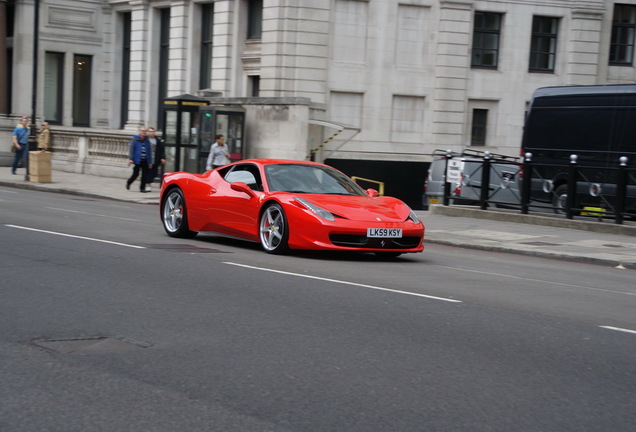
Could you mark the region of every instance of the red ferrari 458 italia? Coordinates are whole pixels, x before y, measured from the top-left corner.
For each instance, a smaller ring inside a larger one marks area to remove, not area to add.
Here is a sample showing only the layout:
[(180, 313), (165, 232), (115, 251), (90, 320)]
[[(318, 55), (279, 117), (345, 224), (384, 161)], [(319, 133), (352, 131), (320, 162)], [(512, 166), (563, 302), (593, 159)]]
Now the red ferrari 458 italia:
[(165, 231), (171, 237), (193, 237), (199, 232), (213, 232), (260, 243), (267, 253), (281, 253), (289, 249), (358, 251), (371, 252), (386, 256), (395, 256), (405, 253), (421, 252), (423, 248), (424, 225), (407, 205), (396, 198), (380, 196), (372, 189), (365, 191), (342, 172), (322, 164), (304, 161), (256, 159), (237, 162), (200, 174), (182, 172), (168, 173), (164, 175), (161, 191), (160, 213)]

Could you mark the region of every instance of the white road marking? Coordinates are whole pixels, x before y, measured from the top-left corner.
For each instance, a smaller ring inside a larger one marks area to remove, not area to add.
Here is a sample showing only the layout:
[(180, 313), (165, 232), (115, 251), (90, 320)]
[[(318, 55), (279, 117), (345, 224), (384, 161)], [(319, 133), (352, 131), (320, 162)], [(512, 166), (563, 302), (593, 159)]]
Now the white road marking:
[(632, 296), (636, 296), (636, 293), (625, 292), (579, 285), (546, 280), (536, 279), (512, 275), (468, 269), (450, 266), (436, 265), (438, 267), (455, 270), (492, 276), (496, 276), (527, 281), (544, 283), (575, 288), (580, 288), (595, 291), (605, 292)]
[(615, 331), (623, 332), (627, 333), (636, 334), (636, 330), (632, 330), (615, 327), (609, 326), (598, 326), (601, 328), (607, 329)]
[(301, 274), (278, 270), (258, 267), (242, 264), (230, 262), (223, 262), (227, 264), (252, 269), (299, 277), (317, 280), (334, 283), (354, 286), (389, 292), (406, 295), (414, 296), (455, 303), (462, 303), (462, 301), (448, 298), (439, 297), (428, 295), (386, 288), (370, 285), (333, 279)]
[(79, 239), (92, 241), (126, 247), (141, 249), (145, 249), (145, 247), (141, 246), (99, 239), (88, 237), (69, 234), (57, 232), (26, 227), (14, 225), (6, 224), (7, 227), (37, 232), (55, 235), (66, 237)]
[(101, 214), (92, 213), (73, 210), (67, 209), (49, 207), (45, 207), (48, 209), (66, 212), (68, 212), (86, 215), (115, 219), (128, 221), (141, 222), (141, 220), (112, 216)]

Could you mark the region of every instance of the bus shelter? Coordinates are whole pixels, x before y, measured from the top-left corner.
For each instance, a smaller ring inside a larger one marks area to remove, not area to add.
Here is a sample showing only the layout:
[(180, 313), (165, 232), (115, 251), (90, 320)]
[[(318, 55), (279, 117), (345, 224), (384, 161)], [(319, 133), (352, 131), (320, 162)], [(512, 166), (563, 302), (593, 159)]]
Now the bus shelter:
[(199, 125), (200, 118), (199, 109), (210, 104), (208, 100), (187, 94), (164, 99), (162, 104), (163, 114), (163, 137), (165, 145), (166, 158), (165, 171), (170, 172), (179, 171), (198, 172), (199, 150)]

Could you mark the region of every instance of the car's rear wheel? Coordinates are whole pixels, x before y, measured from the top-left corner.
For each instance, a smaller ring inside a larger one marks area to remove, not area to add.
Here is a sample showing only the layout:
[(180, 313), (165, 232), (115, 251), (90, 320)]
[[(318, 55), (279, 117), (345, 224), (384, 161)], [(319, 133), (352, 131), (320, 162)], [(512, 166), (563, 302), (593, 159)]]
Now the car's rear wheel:
[(260, 241), (263, 248), (267, 253), (278, 254), (285, 252), (288, 248), (288, 239), (289, 233), (286, 216), (282, 208), (279, 204), (274, 203), (267, 206), (263, 212), (260, 219), (259, 230)]
[(170, 237), (185, 238), (192, 238), (197, 235), (197, 232), (189, 230), (187, 218), (187, 212), (186, 203), (182, 191), (178, 188), (173, 188), (168, 191), (162, 201), (162, 208), (161, 213), (163, 225), (166, 232)]

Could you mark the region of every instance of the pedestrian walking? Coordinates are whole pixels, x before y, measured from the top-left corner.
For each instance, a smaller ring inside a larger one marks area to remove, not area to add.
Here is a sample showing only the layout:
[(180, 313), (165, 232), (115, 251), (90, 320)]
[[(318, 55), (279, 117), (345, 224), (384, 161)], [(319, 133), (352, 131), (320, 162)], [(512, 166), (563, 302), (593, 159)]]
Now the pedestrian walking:
[(146, 134), (146, 128), (140, 128), (138, 135), (134, 135), (131, 139), (129, 147), (129, 165), (134, 165), (132, 175), (126, 182), (126, 189), (130, 189), (131, 184), (137, 179), (141, 171), (140, 186), (140, 192), (145, 193), (146, 191), (146, 184), (148, 176), (148, 171), (152, 166), (150, 142)]
[(208, 170), (220, 167), (230, 163), (228, 147), (225, 144), (225, 136), (220, 134), (215, 137), (216, 142), (211, 146), (210, 152), (206, 162), (206, 170)]
[(13, 132), (12, 137), (12, 147), (15, 151), (14, 159), (12, 165), (12, 174), (16, 174), (19, 163), (28, 147), (29, 140), (29, 136), (30, 132), (28, 126), (28, 116), (22, 116), (19, 123)]
[(151, 187), (154, 180), (159, 173), (159, 169), (165, 164), (165, 151), (164, 142), (161, 138), (157, 137), (155, 128), (151, 127), (148, 130), (148, 138), (150, 143), (152, 167), (148, 171), (148, 177), (146, 187), (146, 192), (151, 192)]

